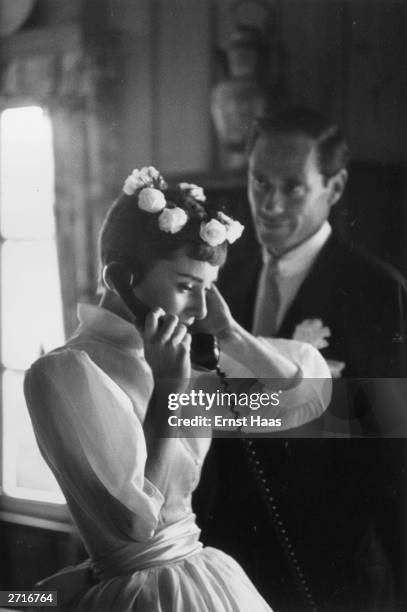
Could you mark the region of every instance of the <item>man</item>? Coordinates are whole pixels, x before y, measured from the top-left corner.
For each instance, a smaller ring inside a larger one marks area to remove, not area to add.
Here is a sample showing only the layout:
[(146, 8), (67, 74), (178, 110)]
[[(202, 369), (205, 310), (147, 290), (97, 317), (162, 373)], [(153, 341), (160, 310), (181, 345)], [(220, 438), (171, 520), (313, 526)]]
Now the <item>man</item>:
[[(236, 252), (224, 274), (222, 290), (239, 321), (259, 334), (292, 337), (297, 334), (310, 332), (308, 320), (319, 321), (315, 333), (325, 331), (326, 346), (322, 352), (325, 357), (344, 364), (343, 376), (352, 377), (391, 377), (406, 376), (405, 347), (403, 343), (406, 290), (406, 281), (390, 267), (341, 243), (332, 231), (328, 219), (331, 209), (341, 199), (347, 180), (348, 147), (340, 130), (318, 113), (304, 109), (292, 109), (273, 119), (259, 121), (253, 133), (249, 158), (248, 194), (257, 237), (263, 252), (249, 258)], [(277, 284), (278, 304), (272, 307), (267, 303), (269, 285)], [(247, 281), (236, 283), (231, 269), (238, 269)], [(275, 273), (276, 281), (270, 281), (269, 268)]]
[[(225, 269), (220, 287), (235, 316), (244, 326), (260, 335), (307, 339), (318, 347), (332, 366), (333, 375), (363, 380), (343, 389), (328, 418), (315, 426), (313, 432), (322, 430), (335, 436), (375, 436), (388, 433), (400, 415), (386, 421), (381, 410), (372, 409), (372, 392), (364, 378), (406, 377), (404, 322), (407, 291), (404, 279), (388, 266), (343, 244), (333, 233), (328, 219), (332, 207), (338, 203), (346, 186), (348, 151), (342, 132), (318, 113), (305, 109), (290, 109), (277, 117), (258, 121), (250, 144), (248, 194), (260, 251), (235, 251)], [(402, 496), (403, 440), (374, 439), (256, 439), (252, 444), (255, 461), (249, 461), (250, 451), (240, 440), (215, 440), (196, 501), (204, 496), (206, 482), (217, 472), (219, 492), (208, 514), (201, 519), (205, 543), (219, 546), (237, 557), (267, 600), (278, 611), (290, 612), (311, 609), (339, 612), (399, 609), (404, 549), (397, 537), (403, 526)]]

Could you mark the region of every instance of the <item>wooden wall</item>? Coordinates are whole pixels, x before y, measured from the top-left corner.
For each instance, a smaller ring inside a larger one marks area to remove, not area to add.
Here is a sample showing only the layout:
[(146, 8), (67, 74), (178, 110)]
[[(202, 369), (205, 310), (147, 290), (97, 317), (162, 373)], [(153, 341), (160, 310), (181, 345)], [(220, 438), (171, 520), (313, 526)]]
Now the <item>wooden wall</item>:
[[(326, 112), (343, 124), (350, 140), (354, 160), (396, 164), (404, 163), (406, 154), (406, 127), (404, 110), (406, 103), (406, 4), (399, 0), (280, 0), (280, 31), (288, 56), (288, 91), (291, 102), (312, 106)], [(214, 48), (226, 42), (233, 25), (229, 8), (232, 0), (110, 0), (110, 21), (125, 34), (125, 59), (123, 67), (123, 140), (122, 163), (126, 167), (152, 159), (165, 172), (214, 172), (214, 136), (209, 113), (208, 102), (215, 72), (214, 61)]]
[(122, 131), (123, 137), (122, 160), (123, 168), (130, 169), (153, 161), (162, 171), (171, 172), (207, 171), (211, 166), (211, 128), (208, 102), (211, 83), (211, 33), (210, 29), (211, 3), (200, 0), (151, 1), (139, 0), (132, 2), (122, 0), (118, 2), (111, 2), (110, 22), (123, 33), (124, 60), (123, 65), (123, 102)]
[[(199, 172), (209, 174), (216, 172), (215, 138), (209, 110), (210, 90), (219, 74), (215, 62), (215, 49), (225, 45), (234, 26), (231, 10), (234, 0), (73, 0), (67, 4), (64, 0), (37, 0), (36, 9), (24, 29), (51, 28), (65, 23), (80, 22), (85, 14), (87, 31), (110, 27), (120, 34), (122, 46), (120, 82), (120, 104), (110, 118), (110, 122), (121, 124), (121, 150), (118, 162), (119, 175), (136, 165), (152, 161), (166, 173)], [(292, 103), (309, 105), (328, 113), (343, 125), (349, 137), (354, 159), (358, 161), (401, 165), (406, 159), (406, 121), (405, 117), (407, 72), (406, 35), (407, 4), (402, 0), (273, 0), (279, 9), (277, 30), (284, 44), (288, 59), (287, 82), (289, 98)], [(241, 15), (247, 20), (250, 9)]]

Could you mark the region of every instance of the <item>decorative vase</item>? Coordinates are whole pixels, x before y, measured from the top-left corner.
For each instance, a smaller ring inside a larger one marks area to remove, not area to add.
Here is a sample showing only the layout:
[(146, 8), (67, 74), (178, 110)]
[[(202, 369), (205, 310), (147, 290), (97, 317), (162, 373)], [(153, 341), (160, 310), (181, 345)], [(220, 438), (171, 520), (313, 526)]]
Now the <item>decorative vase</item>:
[(243, 170), (246, 165), (246, 145), (251, 126), (256, 117), (275, 111), (282, 105), (285, 95), (282, 47), (272, 43), (259, 27), (248, 25), (237, 25), (224, 52), (225, 77), (215, 85), (211, 95), (211, 113), (220, 143), (221, 165), (224, 169), (235, 171)]

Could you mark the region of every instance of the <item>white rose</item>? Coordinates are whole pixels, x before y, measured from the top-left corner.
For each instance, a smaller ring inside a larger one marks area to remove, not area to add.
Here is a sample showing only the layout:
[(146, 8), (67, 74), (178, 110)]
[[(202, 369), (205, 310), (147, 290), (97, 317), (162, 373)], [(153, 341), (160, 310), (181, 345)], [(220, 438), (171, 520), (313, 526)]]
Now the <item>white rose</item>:
[(239, 222), (235, 220), (233, 220), (231, 224), (226, 227), (227, 239), (227, 241), (231, 244), (235, 242), (236, 240), (240, 238), (244, 230), (244, 226)]
[(168, 232), (173, 234), (179, 232), (184, 226), (187, 223), (188, 217), (186, 213), (182, 208), (178, 207), (172, 208), (165, 208), (159, 216), (158, 220), (159, 228), (163, 231)]
[(132, 174), (127, 177), (123, 186), (123, 191), (125, 194), (130, 196), (137, 192), (135, 191), (144, 185), (144, 182), (140, 178), (140, 174), (139, 170), (134, 169)]
[(155, 182), (160, 189), (166, 188), (166, 183), (162, 178), (158, 170), (152, 166), (140, 168), (142, 170), (134, 169), (132, 172), (127, 178), (124, 184), (123, 189), (124, 193), (128, 195), (133, 195), (137, 189), (144, 187), (154, 187)]
[(158, 170), (152, 166), (147, 166), (149, 167), (143, 167), (140, 171), (140, 178), (147, 184), (158, 178), (160, 174)]
[(161, 211), (166, 205), (166, 200), (164, 194), (159, 190), (147, 187), (142, 189), (139, 195), (138, 200), (138, 204), (139, 208), (147, 212), (151, 213), (155, 213)]
[(226, 237), (227, 241), (231, 244), (241, 237), (244, 230), (244, 226), (239, 222), (233, 219), (224, 213), (220, 211), (217, 216), (220, 221), (226, 226)]
[(206, 196), (205, 196), (203, 188), (194, 184), (191, 184), (183, 182), (178, 184), (180, 185), (179, 186), (182, 191), (187, 191), (189, 195), (199, 202), (205, 202), (206, 200)]
[(226, 239), (226, 227), (222, 223), (215, 219), (211, 219), (209, 222), (205, 222), (201, 223), (200, 230), (200, 238), (208, 244), (213, 247), (217, 246), (223, 243)]
[(151, 187), (157, 187), (160, 189), (167, 189), (167, 184), (162, 177), (159, 171), (153, 166), (143, 167), (140, 172), (140, 175), (146, 186)]

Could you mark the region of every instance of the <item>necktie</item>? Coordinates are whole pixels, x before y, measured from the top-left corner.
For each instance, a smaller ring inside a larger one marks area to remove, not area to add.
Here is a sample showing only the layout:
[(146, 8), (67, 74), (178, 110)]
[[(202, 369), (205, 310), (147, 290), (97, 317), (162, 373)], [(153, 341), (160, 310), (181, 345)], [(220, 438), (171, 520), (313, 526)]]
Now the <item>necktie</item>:
[(254, 315), (253, 334), (269, 337), (274, 336), (278, 330), (278, 316), (280, 305), (280, 295), (278, 283), (279, 270), (278, 259), (268, 259), (264, 266), (260, 277)]

